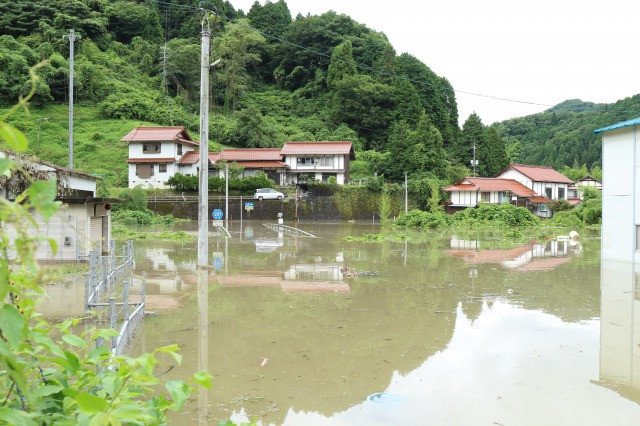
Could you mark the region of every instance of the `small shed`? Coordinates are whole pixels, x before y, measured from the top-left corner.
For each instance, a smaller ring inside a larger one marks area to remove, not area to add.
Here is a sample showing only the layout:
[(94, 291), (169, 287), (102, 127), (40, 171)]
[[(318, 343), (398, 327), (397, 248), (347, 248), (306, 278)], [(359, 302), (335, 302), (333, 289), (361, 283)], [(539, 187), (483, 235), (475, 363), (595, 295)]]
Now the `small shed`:
[[(57, 213), (48, 221), (36, 216), (36, 226), (30, 230), (34, 235), (43, 235), (56, 242), (57, 252), (53, 250), (48, 242), (44, 241), (37, 246), (35, 256), (40, 261), (70, 261), (87, 259), (89, 251), (94, 249), (107, 254), (111, 237), (111, 223), (110, 212), (112, 203), (118, 200), (96, 197), (96, 177), (33, 158), (13, 153), (0, 151), (0, 157), (8, 157), (20, 165), (20, 169), (31, 175), (30, 179), (42, 180), (56, 179), (58, 190), (57, 198), (64, 204)], [(0, 180), (0, 196), (11, 200), (27, 187), (29, 179), (24, 179), (24, 175), (14, 173), (11, 177), (5, 177)], [(15, 229), (5, 229), (10, 237), (15, 234)]]

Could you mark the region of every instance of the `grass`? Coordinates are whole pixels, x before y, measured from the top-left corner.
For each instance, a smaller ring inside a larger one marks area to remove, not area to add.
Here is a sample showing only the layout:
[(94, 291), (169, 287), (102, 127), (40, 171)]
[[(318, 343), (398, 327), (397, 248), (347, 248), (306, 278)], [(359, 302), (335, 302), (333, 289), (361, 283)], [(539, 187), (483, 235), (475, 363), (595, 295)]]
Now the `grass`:
[[(128, 149), (127, 143), (121, 141), (121, 138), (134, 128), (141, 125), (159, 125), (157, 124), (138, 120), (105, 118), (101, 114), (98, 107), (82, 103), (75, 106), (74, 113), (74, 165), (77, 170), (104, 178), (103, 187), (110, 188), (115, 186), (126, 187), (128, 183), (127, 167)], [(46, 161), (63, 166), (68, 166), (68, 108), (66, 104), (50, 104), (42, 108), (32, 107), (27, 114), (23, 112), (10, 118), (9, 121), (25, 133), (29, 141), (29, 152)], [(218, 150), (223, 146), (214, 142), (210, 142), (210, 151)], [(190, 132), (192, 137), (197, 138), (197, 133)], [(0, 108), (0, 114), (7, 109)]]
[(44, 282), (48, 284), (54, 284), (64, 282), (70, 279), (86, 273), (89, 268), (88, 263), (84, 262), (67, 262), (69, 263), (55, 264), (42, 264), (43, 270)]
[(114, 239), (123, 240), (150, 240), (163, 241), (186, 242), (191, 242), (196, 240), (196, 235), (182, 231), (148, 231), (134, 230), (122, 225), (117, 224), (112, 227), (112, 235)]

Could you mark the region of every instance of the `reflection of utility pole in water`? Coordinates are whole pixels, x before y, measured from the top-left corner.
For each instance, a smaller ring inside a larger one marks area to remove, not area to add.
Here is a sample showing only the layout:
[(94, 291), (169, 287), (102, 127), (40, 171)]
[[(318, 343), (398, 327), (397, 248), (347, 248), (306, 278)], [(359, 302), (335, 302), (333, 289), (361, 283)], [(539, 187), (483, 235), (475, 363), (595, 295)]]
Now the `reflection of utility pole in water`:
[(404, 266), (408, 265), (407, 264), (408, 250), (408, 242), (409, 241), (405, 240), (404, 245)]
[[(198, 343), (198, 360), (197, 371), (208, 371), (208, 285), (209, 273), (208, 269), (202, 268), (198, 270), (197, 304), (198, 306), (198, 331), (197, 335)], [(209, 410), (208, 389), (200, 385), (198, 399), (198, 418), (199, 424), (208, 424), (209, 420)]]

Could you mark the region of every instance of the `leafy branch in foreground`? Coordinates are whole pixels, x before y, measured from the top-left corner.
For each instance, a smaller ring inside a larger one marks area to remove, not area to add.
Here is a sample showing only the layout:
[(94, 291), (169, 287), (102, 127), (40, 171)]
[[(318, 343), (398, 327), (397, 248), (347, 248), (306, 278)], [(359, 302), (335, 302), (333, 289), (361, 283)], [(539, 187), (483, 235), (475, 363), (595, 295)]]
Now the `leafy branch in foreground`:
[[(153, 375), (158, 354), (168, 354), (180, 363), (177, 345), (166, 346), (138, 357), (115, 356), (105, 347), (96, 347), (93, 343), (97, 338), (110, 339), (115, 331), (91, 328), (78, 335), (73, 330), (80, 320), (67, 320), (58, 324), (51, 324), (35, 311), (36, 302), (42, 293), (43, 273), (39, 270), (34, 253), (37, 245), (47, 240), (56, 251), (55, 242), (28, 232), (37, 227), (36, 217), (47, 221), (55, 215), (61, 205), (56, 199), (56, 182), (34, 180), (23, 193), (9, 195), (14, 199), (0, 198), (0, 420), (11, 424), (30, 425), (59, 424), (63, 425), (88, 424), (94, 425), (145, 424), (164, 424), (167, 410), (179, 410), (193, 389), (190, 384), (180, 381), (167, 381), (161, 389), (162, 383)], [(20, 131), (5, 123), (0, 122), (0, 140), (12, 150), (21, 151), (26, 148), (26, 139)], [(0, 176), (10, 176), (16, 167), (10, 158), (2, 157), (0, 161)], [(198, 373), (192, 378), (195, 383), (207, 387), (211, 387), (211, 376), (206, 373)], [(27, 96), (19, 101), (26, 106)], [(37, 78), (32, 72), (32, 82)]]

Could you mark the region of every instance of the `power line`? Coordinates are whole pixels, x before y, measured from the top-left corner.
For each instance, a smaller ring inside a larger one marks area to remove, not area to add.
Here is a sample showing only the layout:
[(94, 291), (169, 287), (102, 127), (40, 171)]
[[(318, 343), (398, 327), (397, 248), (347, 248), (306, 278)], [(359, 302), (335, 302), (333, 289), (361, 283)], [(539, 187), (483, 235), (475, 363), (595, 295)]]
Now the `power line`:
[[(496, 96), (482, 93), (459, 90), (452, 87), (453, 91), (459, 93), (501, 101), (550, 107), (554, 105), (530, 101), (520, 100)], [(272, 35), (257, 29), (255, 30), (264, 36), (292, 46), (326, 58), (331, 59), (331, 55), (303, 46), (297, 44)], [(403, 76), (397, 76), (393, 74), (379, 71), (370, 66), (360, 64), (354, 60), (357, 68), (383, 76), (400, 78), (422, 87), (425, 83)]]

